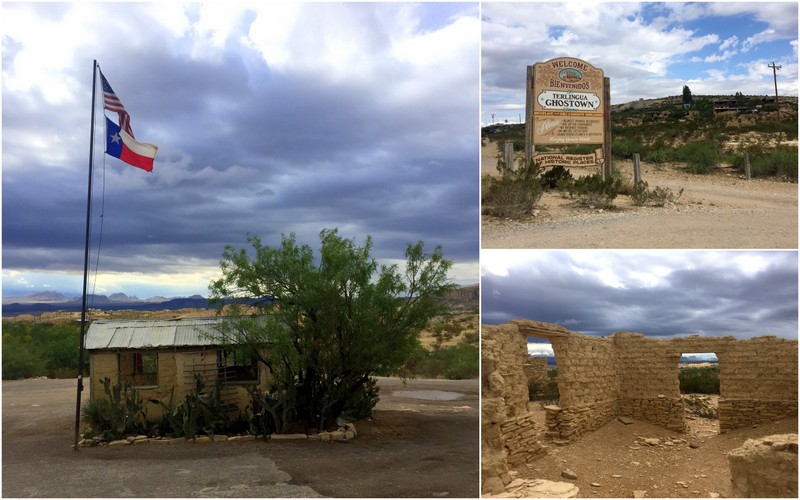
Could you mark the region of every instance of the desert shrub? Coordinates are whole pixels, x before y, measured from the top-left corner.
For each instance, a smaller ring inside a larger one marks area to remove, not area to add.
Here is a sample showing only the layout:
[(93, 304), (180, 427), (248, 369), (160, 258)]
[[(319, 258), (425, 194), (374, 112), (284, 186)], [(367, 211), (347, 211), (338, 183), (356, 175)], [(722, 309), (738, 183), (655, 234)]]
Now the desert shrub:
[(705, 140), (686, 143), (677, 149), (676, 153), (677, 159), (686, 163), (689, 171), (694, 174), (708, 174), (719, 165), (720, 153), (716, 142)]
[(519, 217), (530, 213), (542, 195), (543, 191), (539, 177), (540, 169), (534, 162), (516, 169), (505, 166), (502, 160), (497, 163), (502, 177), (483, 176), (482, 184), (482, 210), (483, 214), (505, 217)]
[(558, 383), (558, 371), (556, 367), (552, 369), (548, 370), (548, 379), (545, 381), (528, 381), (528, 393), (530, 401), (539, 401), (544, 406), (551, 404), (556, 404), (559, 400)]
[(649, 193), (649, 200), (653, 206), (662, 207), (666, 204), (676, 202), (681, 197), (684, 190), (682, 187), (676, 196), (670, 188), (664, 188), (656, 185)]
[(558, 188), (568, 192), (570, 197), (575, 199), (580, 205), (592, 207), (609, 208), (613, 206), (613, 201), (617, 196), (622, 188), (623, 183), (621, 178), (613, 176), (607, 179), (603, 179), (602, 175), (598, 173), (578, 178), (571, 181), (559, 182)]
[(634, 153), (641, 153), (644, 148), (643, 144), (638, 139), (627, 137), (616, 137), (612, 139), (612, 155), (617, 158), (626, 159), (632, 158)]
[(637, 206), (644, 206), (649, 198), (649, 192), (648, 185), (646, 181), (641, 181), (634, 184), (631, 191), (630, 195), (634, 205)]
[(459, 345), (442, 347), (430, 351), (420, 346), (415, 351), (403, 367), (396, 374), (405, 377), (442, 378), (454, 380), (474, 378), (478, 376), (479, 364), (479, 346), (463, 342)]
[(676, 196), (671, 189), (657, 186), (650, 190), (646, 181), (640, 181), (634, 185), (631, 189), (630, 195), (635, 206), (643, 206), (649, 203), (654, 206), (662, 207), (667, 203), (673, 203), (679, 199), (683, 192), (683, 187)]
[(655, 163), (663, 163), (675, 160), (675, 149), (662, 145), (657, 147), (649, 148), (644, 151), (642, 155), (643, 162), (644, 161)]
[(555, 166), (547, 170), (541, 174), (541, 186), (547, 189), (556, 189), (560, 181), (570, 181), (574, 179), (570, 171), (564, 167), (559, 165), (560, 166)]
[(710, 367), (692, 367), (682, 368), (679, 373), (680, 391), (683, 394), (699, 393), (702, 394), (719, 394), (720, 383), (719, 380), (719, 366), (712, 366)]
[[(750, 153), (751, 175), (756, 177), (761, 176), (786, 176), (789, 180), (798, 181), (798, 148), (782, 147), (771, 150), (758, 150)], [(733, 163), (734, 167), (744, 172), (744, 161), (742, 156), (737, 156)]]

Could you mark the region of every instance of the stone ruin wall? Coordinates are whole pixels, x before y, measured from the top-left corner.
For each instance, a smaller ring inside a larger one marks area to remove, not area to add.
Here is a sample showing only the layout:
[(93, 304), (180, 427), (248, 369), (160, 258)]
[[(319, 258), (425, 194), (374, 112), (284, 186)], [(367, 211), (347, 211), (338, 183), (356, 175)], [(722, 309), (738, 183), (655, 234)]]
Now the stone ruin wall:
[(730, 342), (730, 346), (719, 354), (720, 360), (720, 432), (757, 424), (786, 416), (796, 416), (798, 412), (798, 342), (772, 337), (758, 337), (746, 341)]
[(616, 403), (619, 390), (619, 377), (616, 371), (616, 355), (611, 344), (606, 339), (576, 335), (559, 334), (551, 335), (550, 340), (557, 360), (558, 374), (559, 404), (545, 407), (549, 437), (558, 440), (569, 440), (585, 432), (599, 428), (617, 415)]
[(684, 405), (680, 395), (679, 378), (679, 366), (680, 352), (676, 352), (662, 340), (646, 338), (640, 334), (621, 332), (613, 335), (610, 339), (619, 354), (618, 362), (621, 381), (619, 397), (619, 414), (639, 420), (648, 421), (678, 432), (684, 432), (686, 427)]
[(770, 421), (786, 416), (797, 416), (798, 341), (765, 336), (740, 341), (732, 337), (708, 337), (692, 336), (666, 340), (648, 339), (639, 334), (617, 333), (612, 336), (620, 351), (623, 379), (620, 414), (649, 421), (677, 431), (683, 431), (685, 424), (683, 404), (681, 400), (678, 377), (680, 354), (692, 352), (713, 352), (718, 356), (720, 372), (719, 424), (721, 432)]
[(617, 416), (626, 416), (651, 422), (679, 432), (685, 431), (685, 410), (680, 394), (678, 375), (680, 354), (690, 352), (715, 352), (719, 360), (721, 388), (719, 413), (721, 432), (797, 414), (798, 342), (770, 336), (741, 340), (730, 337), (707, 337), (693, 336), (674, 339), (652, 339), (636, 333), (618, 332), (607, 338), (587, 337), (553, 325), (525, 320), (515, 320), (510, 323), (517, 327), (522, 337), (541, 337), (549, 339), (554, 349), (559, 371), (560, 405), (547, 407), (548, 435), (555, 439), (567, 440), (599, 427)]
[(680, 394), (678, 377), (680, 354), (692, 352), (714, 352), (719, 360), (721, 389), (719, 415), (721, 432), (774, 420), (786, 416), (797, 416), (798, 342), (769, 336), (740, 340), (730, 337), (707, 337), (693, 336), (667, 340), (646, 338), (641, 334), (622, 332), (604, 338), (584, 336), (555, 325), (526, 320), (515, 320), (505, 325), (484, 325), (482, 329), (482, 492), (499, 492), (511, 480), (507, 470), (547, 452), (541, 442), (542, 434), (527, 414), (527, 378), (523, 367), (528, 364), (527, 337), (547, 338), (553, 347), (558, 365), (559, 404), (546, 407), (547, 435), (555, 440), (568, 441), (584, 433), (598, 428), (619, 415), (651, 422), (679, 432), (685, 431), (685, 410)]
[(509, 466), (516, 467), (546, 454), (547, 449), (541, 442), (542, 431), (528, 412), (528, 384), (523, 368), (528, 359), (527, 346), (524, 338), (520, 336), (518, 330), (510, 325), (486, 326), (482, 327), (481, 346), (481, 402), (482, 416), (481, 423), (482, 485), (481, 490), (486, 493), (499, 493), (511, 481)]

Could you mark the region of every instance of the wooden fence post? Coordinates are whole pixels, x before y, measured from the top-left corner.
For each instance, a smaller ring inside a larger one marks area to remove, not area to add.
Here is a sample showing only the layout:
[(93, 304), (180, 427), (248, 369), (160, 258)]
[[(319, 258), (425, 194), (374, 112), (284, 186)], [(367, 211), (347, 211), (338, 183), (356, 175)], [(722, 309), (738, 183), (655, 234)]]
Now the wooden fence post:
[(633, 160), (634, 182), (634, 186), (638, 185), (641, 181), (640, 158), (640, 153), (633, 153)]
[(751, 172), (749, 158), (749, 154), (748, 152), (744, 152), (744, 161), (745, 177), (746, 181), (751, 179)]
[(605, 76), (603, 80), (604, 106), (604, 114), (603, 118), (604, 122), (604, 161), (602, 175), (604, 179), (609, 179), (612, 175), (612, 159), (611, 142), (612, 142), (610, 102), (611, 102), (610, 91), (610, 78)]
[(507, 169), (514, 170), (514, 149), (513, 142), (505, 142), (504, 145), (504, 155), (503, 155), (505, 163)]

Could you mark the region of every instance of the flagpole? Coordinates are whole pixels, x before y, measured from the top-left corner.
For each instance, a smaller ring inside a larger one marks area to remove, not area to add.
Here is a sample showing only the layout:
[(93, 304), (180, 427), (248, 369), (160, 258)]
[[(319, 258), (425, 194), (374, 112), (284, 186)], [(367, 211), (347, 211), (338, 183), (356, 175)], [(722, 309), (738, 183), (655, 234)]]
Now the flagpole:
[(85, 351), (85, 334), (89, 260), (89, 253), (91, 222), (92, 189), (93, 169), (96, 90), (97, 62), (93, 60), (92, 98), (91, 113), (90, 141), (88, 187), (86, 219), (85, 253), (84, 260), (83, 293), (82, 300), (79, 359), (77, 381), (77, 395), (73, 450), (78, 451), (79, 447), (81, 398), (83, 387), (83, 378)]

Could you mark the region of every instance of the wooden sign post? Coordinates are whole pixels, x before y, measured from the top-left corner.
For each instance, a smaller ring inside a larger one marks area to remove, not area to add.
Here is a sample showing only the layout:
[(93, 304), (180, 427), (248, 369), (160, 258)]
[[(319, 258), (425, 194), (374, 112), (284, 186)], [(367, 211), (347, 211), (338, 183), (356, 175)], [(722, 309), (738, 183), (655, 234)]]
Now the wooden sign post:
[[(535, 151), (535, 144), (550, 145), (603, 144), (602, 153), (591, 155), (572, 155), (547, 153), (542, 166), (562, 165), (566, 166), (591, 165), (603, 166), (603, 174), (610, 177), (610, 80), (604, 77), (603, 71), (578, 58), (558, 58), (528, 66), (526, 93), (526, 162), (540, 158)], [(588, 163), (593, 156), (595, 163)]]

